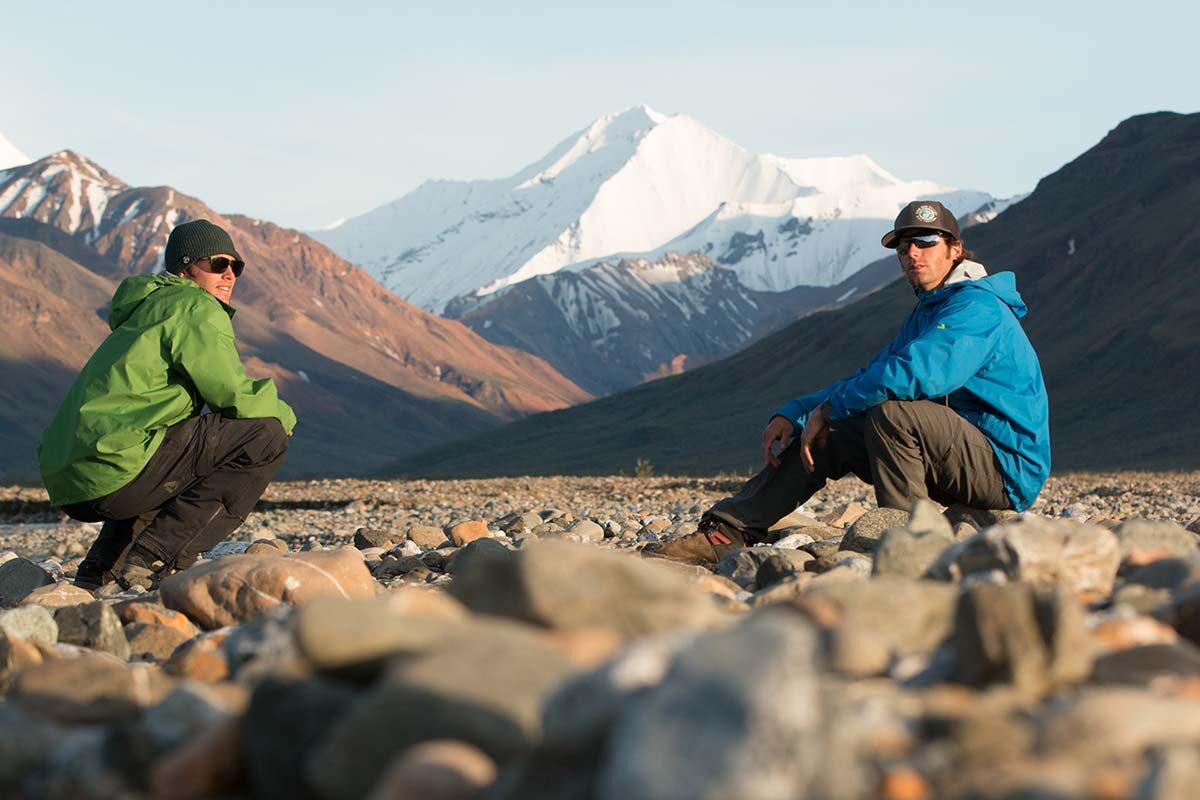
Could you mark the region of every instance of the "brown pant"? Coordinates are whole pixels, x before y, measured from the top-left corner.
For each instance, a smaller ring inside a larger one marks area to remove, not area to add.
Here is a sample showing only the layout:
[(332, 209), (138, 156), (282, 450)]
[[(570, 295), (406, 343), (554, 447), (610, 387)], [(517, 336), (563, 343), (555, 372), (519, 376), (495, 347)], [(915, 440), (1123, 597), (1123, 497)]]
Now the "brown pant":
[(62, 507), (67, 514), (78, 520), (105, 523), (83, 562), (91, 571), (109, 570), (136, 533), (138, 544), (168, 565), (179, 569), (192, 563), (200, 553), (222, 541), (242, 524), (281, 464), (289, 441), (281, 424), (276, 419), (230, 419), (215, 413), (188, 419), (169, 428), (163, 442), (142, 471), (125, 486), (102, 498)]
[(736, 495), (718, 501), (704, 514), (727, 521), (741, 529), (765, 530), (817, 493), (827, 482), (852, 473), (874, 486), (878, 506), (908, 510), (916, 499), (928, 498), (947, 506), (958, 502), (979, 509), (1011, 509), (1011, 504), (1005, 492), (1000, 465), (984, 434), (946, 405), (926, 400), (910, 401), (887, 401), (869, 410), (864, 416), (831, 422), (825, 447), (813, 450), (815, 470), (808, 473), (800, 454), (799, 429), (780, 456), (780, 467), (767, 466), (744, 485)]

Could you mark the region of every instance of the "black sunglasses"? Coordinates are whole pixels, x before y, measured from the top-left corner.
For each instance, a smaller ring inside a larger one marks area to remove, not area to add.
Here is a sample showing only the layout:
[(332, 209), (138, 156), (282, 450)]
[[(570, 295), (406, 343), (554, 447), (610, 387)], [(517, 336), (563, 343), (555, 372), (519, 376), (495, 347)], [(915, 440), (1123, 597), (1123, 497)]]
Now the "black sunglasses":
[(914, 244), (920, 249), (927, 249), (942, 241), (942, 235), (938, 233), (931, 233), (929, 234), (915, 235), (902, 237), (898, 239), (897, 248), (901, 251), (905, 251), (909, 249), (910, 244)]
[(199, 259), (194, 263), (208, 262), (208, 267), (200, 267), (206, 271), (215, 274), (223, 274), (227, 269), (231, 268), (235, 277), (240, 277), (244, 269), (245, 265), (243, 261), (222, 256), (217, 256), (209, 258)]

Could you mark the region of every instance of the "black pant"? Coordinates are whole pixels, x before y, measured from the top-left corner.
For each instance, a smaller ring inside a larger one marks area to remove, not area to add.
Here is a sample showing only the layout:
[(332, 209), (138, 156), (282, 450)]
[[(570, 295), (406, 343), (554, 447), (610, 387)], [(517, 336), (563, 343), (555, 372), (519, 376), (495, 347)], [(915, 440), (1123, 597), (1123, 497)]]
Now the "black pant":
[(163, 442), (142, 471), (129, 483), (108, 495), (61, 508), (71, 517), (86, 522), (105, 521), (100, 533), (84, 560), (94, 569), (102, 571), (110, 569), (136, 535), (137, 544), (172, 568), (179, 569), (193, 563), (198, 555), (225, 539), (243, 523), (281, 464), (287, 449), (288, 438), (282, 426), (276, 419), (230, 419), (215, 413), (188, 419), (169, 428)]
[(979, 509), (1011, 509), (998, 459), (983, 433), (948, 406), (926, 400), (910, 401), (886, 401), (863, 416), (831, 422), (825, 446), (813, 449), (814, 472), (806, 471), (799, 448), (800, 430), (796, 430), (791, 444), (780, 454), (780, 467), (768, 466), (746, 483), (736, 495), (718, 501), (705, 514), (744, 529), (766, 529), (806, 501), (830, 481), (852, 473), (874, 486), (878, 506), (908, 510), (917, 498), (930, 498), (944, 505), (960, 503)]

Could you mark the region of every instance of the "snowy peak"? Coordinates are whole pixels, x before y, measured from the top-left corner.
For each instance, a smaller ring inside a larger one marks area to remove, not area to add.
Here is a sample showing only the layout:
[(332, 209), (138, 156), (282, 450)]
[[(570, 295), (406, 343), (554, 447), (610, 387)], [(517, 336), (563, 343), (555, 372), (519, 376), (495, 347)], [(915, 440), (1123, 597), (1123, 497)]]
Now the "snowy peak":
[(55, 226), (73, 235), (82, 231), (88, 232), (93, 239), (98, 236), (101, 223), (111, 200), (128, 188), (124, 183), (90, 160), (70, 150), (63, 150), (31, 163), (0, 172), (0, 215), (16, 218), (32, 218)]
[(961, 216), (993, 199), (982, 192), (960, 192), (933, 182), (900, 180), (863, 154), (831, 158), (790, 158), (750, 152), (685, 114), (665, 115), (644, 105), (599, 118), (552, 149), (545, 157), (509, 178), (463, 182), (431, 181), (385, 206), (313, 235), (405, 299), (441, 314), (451, 299), (468, 295), (481, 297), (538, 276), (628, 257), (644, 257), (656, 262), (669, 252), (702, 252), (737, 273), (743, 285), (765, 291), (782, 291), (802, 285), (831, 287), (882, 255), (878, 240), (899, 209), (914, 198), (940, 199)]
[(32, 160), (18, 149), (0, 133), (0, 170), (5, 170), (11, 167), (23, 165), (28, 163)]
[(668, 117), (642, 105), (619, 113), (602, 116), (586, 129), (562, 142), (546, 157), (518, 176), (533, 170), (534, 174), (517, 184), (516, 189), (521, 190), (552, 182), (573, 167), (583, 171), (590, 168), (604, 172), (604, 165), (618, 166), (628, 160), (636, 150), (639, 143), (653, 128), (667, 121)]

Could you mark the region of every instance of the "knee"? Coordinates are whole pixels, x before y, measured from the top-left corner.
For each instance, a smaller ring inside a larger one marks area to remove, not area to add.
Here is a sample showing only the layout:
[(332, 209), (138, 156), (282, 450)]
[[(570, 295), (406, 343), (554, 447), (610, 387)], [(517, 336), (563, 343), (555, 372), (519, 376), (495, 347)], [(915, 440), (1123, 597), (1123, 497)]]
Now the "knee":
[(887, 400), (867, 410), (866, 416), (870, 428), (877, 429), (894, 424), (905, 415), (907, 403), (897, 400)]
[(255, 421), (256, 427), (254, 438), (261, 451), (270, 459), (283, 454), (287, 450), (289, 438), (282, 424), (274, 418), (266, 418)]

